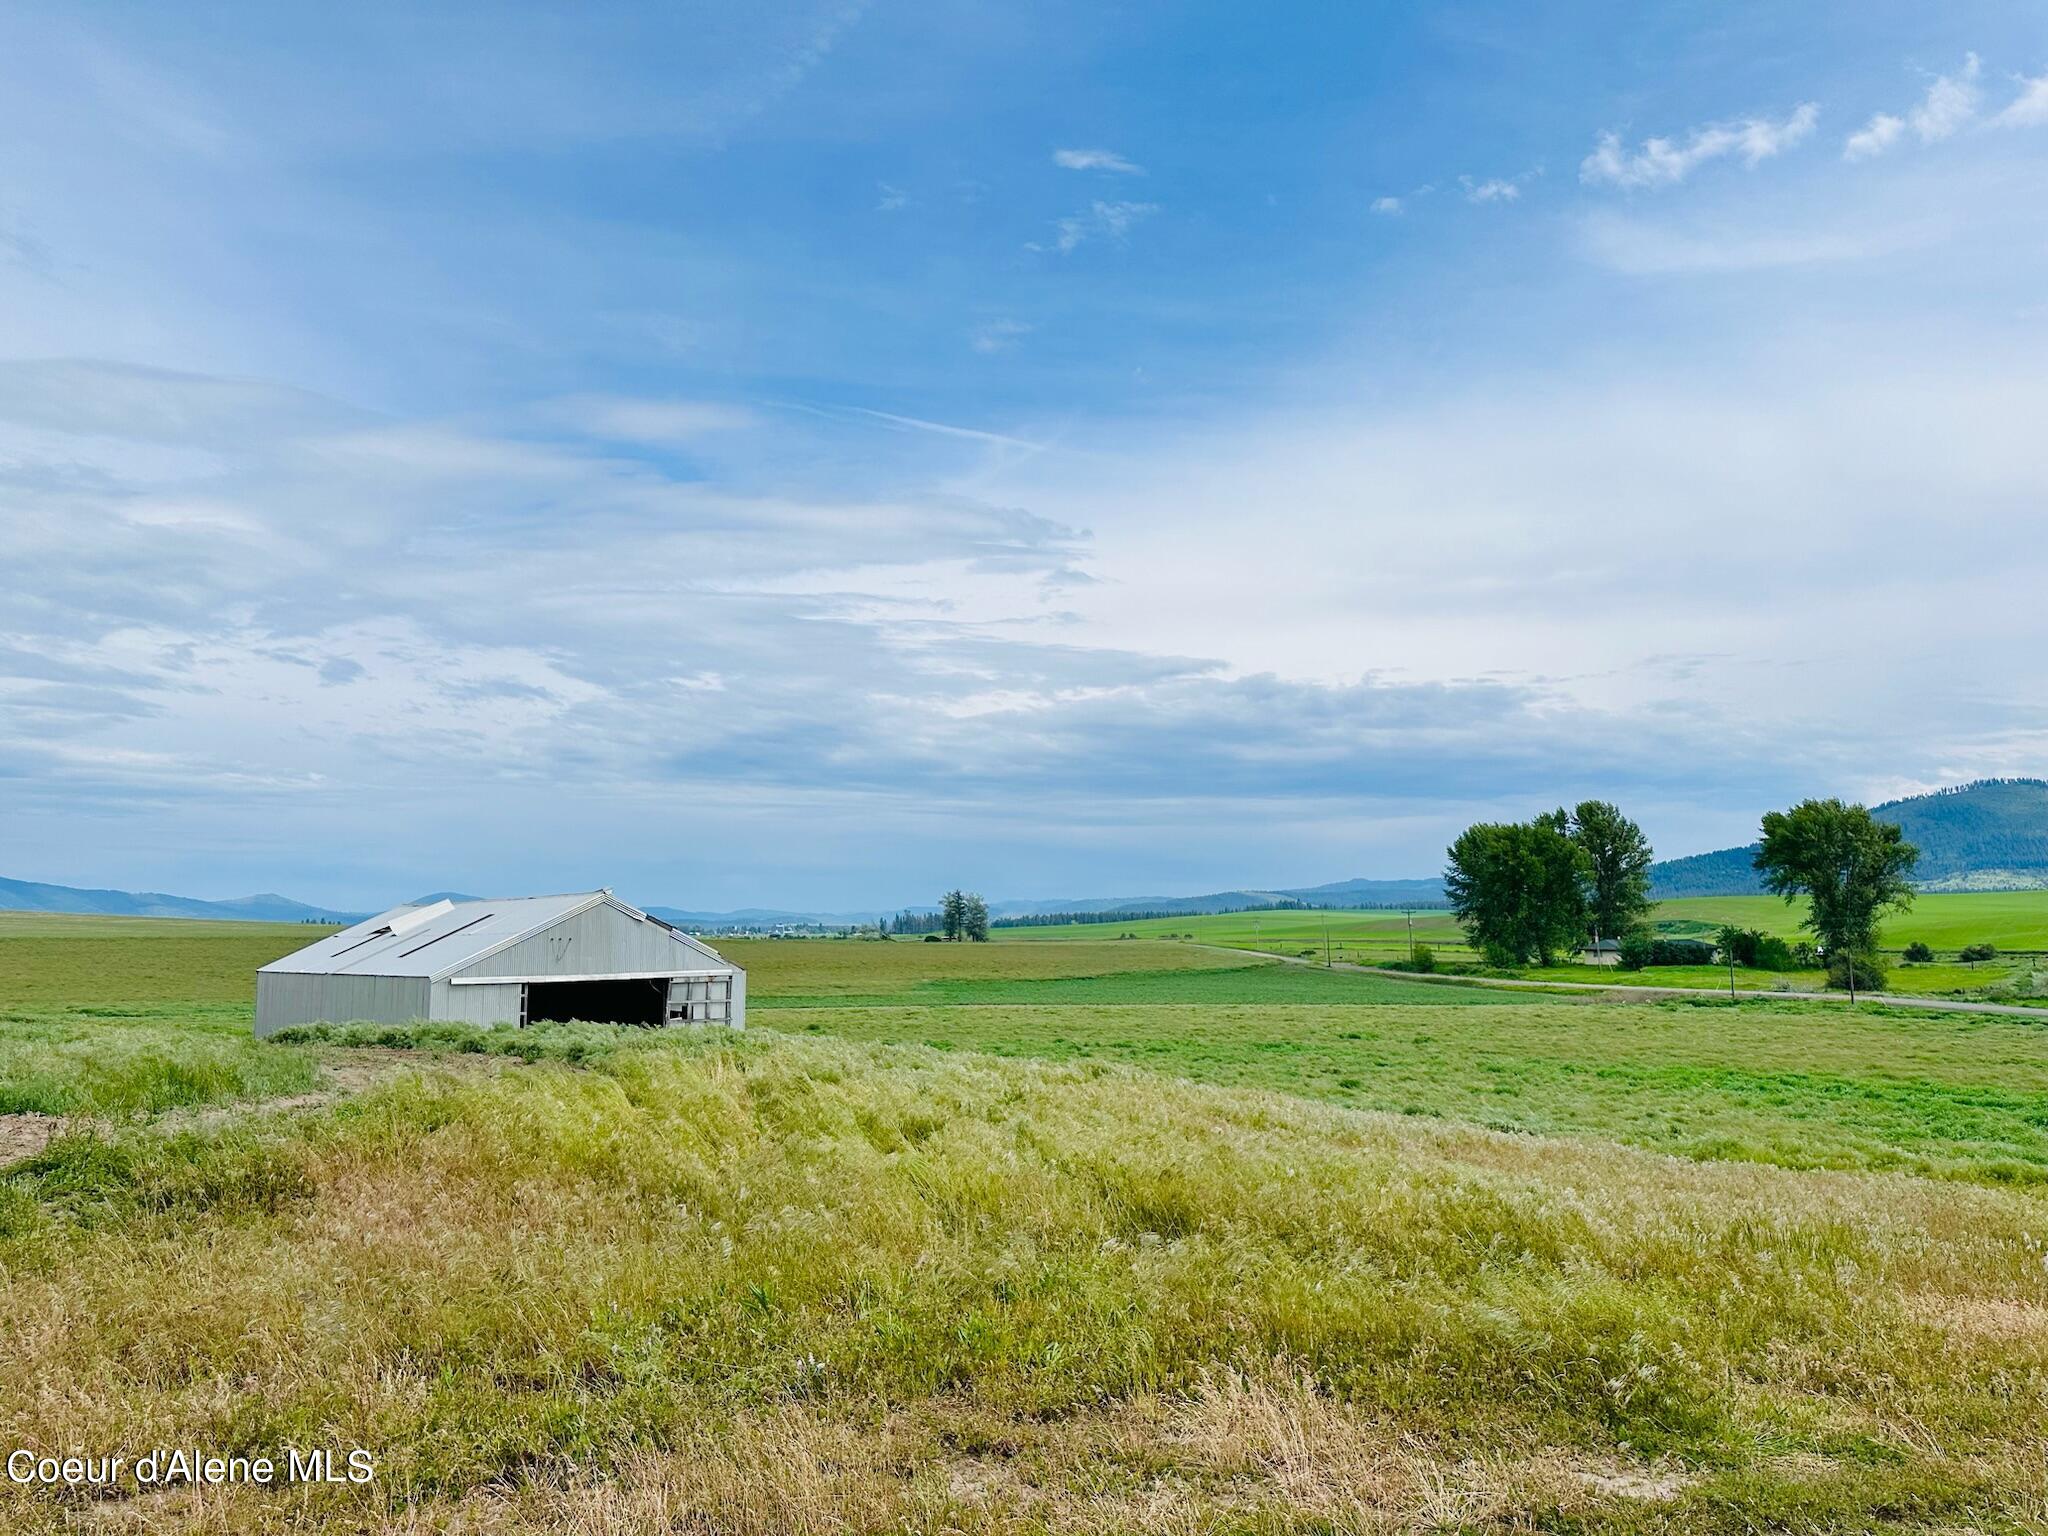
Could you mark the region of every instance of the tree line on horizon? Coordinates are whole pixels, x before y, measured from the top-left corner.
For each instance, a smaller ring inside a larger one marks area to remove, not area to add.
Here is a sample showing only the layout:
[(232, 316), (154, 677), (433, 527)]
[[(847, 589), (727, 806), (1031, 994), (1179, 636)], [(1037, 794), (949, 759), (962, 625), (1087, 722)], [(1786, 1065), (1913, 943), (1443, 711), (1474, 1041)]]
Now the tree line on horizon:
[[(1651, 846), (1638, 825), (1612, 803), (1589, 800), (1521, 822), (1481, 823), (1467, 828), (1446, 852), (1445, 893), (1469, 940), (1492, 966), (1554, 965), (1559, 955), (1607, 938), (1616, 941), (1624, 967), (1648, 963), (1657, 943), (1649, 931)], [(1804, 895), (1810, 905), (1801, 926), (1812, 932), (1833, 986), (1871, 990), (1882, 985), (1886, 969), (1876, 949), (1882, 915), (1909, 907), (1914, 894), (1908, 878), (1919, 856), (1897, 825), (1877, 820), (1864, 806), (1831, 799), (1806, 799), (1789, 810), (1766, 813), (1754, 862), (1766, 889), (1791, 903)], [(1722, 937), (1724, 951), (1741, 960), (1749, 939), (1766, 937), (1728, 930)]]

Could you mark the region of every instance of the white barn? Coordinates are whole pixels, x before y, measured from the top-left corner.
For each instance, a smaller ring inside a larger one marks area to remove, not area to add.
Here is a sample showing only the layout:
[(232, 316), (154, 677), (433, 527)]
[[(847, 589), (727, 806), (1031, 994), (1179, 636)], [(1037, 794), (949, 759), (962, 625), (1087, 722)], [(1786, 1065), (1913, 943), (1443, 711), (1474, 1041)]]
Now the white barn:
[(745, 972), (705, 944), (601, 891), (589, 893), (400, 906), (336, 933), (257, 970), (255, 1033), (261, 1038), (289, 1026), (319, 1022), (445, 1020), (484, 1025), (518, 1025), (564, 1019), (654, 1025), (710, 1023), (744, 1027)]

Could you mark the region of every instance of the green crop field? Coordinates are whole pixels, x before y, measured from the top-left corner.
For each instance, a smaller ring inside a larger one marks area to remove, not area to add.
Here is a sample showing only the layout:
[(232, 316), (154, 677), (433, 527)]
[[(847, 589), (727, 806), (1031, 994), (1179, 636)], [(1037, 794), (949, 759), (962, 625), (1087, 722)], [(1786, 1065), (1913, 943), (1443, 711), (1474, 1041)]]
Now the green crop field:
[[(1411, 915), (1415, 939), (1441, 949), (1464, 950), (1463, 935), (1447, 910), (1416, 909), (1410, 915), (1399, 911), (1288, 910), (1198, 915), (1101, 924), (1000, 928), (995, 935), (1002, 941), (1054, 942), (1111, 938), (1127, 933), (1143, 938), (1179, 936), (1232, 947), (1321, 952), (1326, 935), (1333, 946), (1382, 956), (1406, 952)], [(2000, 948), (2048, 953), (2048, 891), (2018, 892), (1920, 894), (1910, 912), (1891, 918), (1884, 929), (1883, 943), (1895, 948), (1919, 939), (1942, 951), (1990, 941)], [(1707, 936), (1728, 922), (1797, 939), (1805, 907), (1767, 896), (1685, 898), (1658, 903), (1652, 919), (1661, 930)]]
[(0, 916), (0, 1442), (50, 1453), (193, 1444), (224, 1454), (360, 1444), (378, 1459), (371, 1485), (165, 1490), (112, 1499), (7, 1487), (0, 1529), (835, 1532), (1900, 1531), (2041, 1529), (2048, 1494), (2048, 1024), (1808, 1002), (1638, 1002), (1483, 991), (1276, 963), (1187, 944), (1084, 934), (987, 945), (765, 940), (724, 946), (751, 971), (748, 1032), (344, 1026), (261, 1044), (248, 1037), (252, 969), (318, 929)]
[[(1468, 971), (1481, 964), (1450, 912), (1439, 910), (1391, 911), (1289, 910), (1175, 917), (1128, 922), (997, 929), (996, 938), (1007, 947), (1165, 940), (1364, 965), (1405, 962), (1412, 942), (1429, 945), (1441, 967)], [(1890, 920), (1882, 939), (1894, 952), (1916, 940), (1930, 944), (1941, 958), (1935, 965), (1895, 965), (1885, 990), (1910, 996), (2028, 1002), (2048, 997), (2048, 891), (1922, 894), (1911, 911)], [(1659, 904), (1652, 915), (1657, 931), (1673, 936), (1711, 939), (1725, 923), (1800, 939), (1803, 908), (1770, 896), (1677, 899)], [(1526, 979), (1715, 990), (1729, 986), (1727, 970), (1713, 967), (1663, 967), (1632, 974), (1610, 969), (1594, 971), (1576, 961), (1550, 968), (1526, 967), (1506, 974)], [(1779, 973), (1738, 968), (1735, 984), (1745, 990), (1812, 992), (1825, 988), (1825, 975), (1817, 969)], [(1971, 943), (1992, 943), (2001, 955), (1991, 962), (1958, 963), (1955, 952)]]
[[(1954, 950), (1971, 943), (1990, 942), (2002, 949), (2048, 952), (2048, 891), (1919, 894), (1909, 912), (1890, 917), (1884, 925), (1881, 942), (1895, 949), (1918, 940), (1941, 951)], [(1691, 924), (1703, 935), (1727, 922), (1796, 938), (1804, 904), (1794, 907), (1773, 896), (1691, 898), (1661, 903), (1655, 916), (1661, 921)]]

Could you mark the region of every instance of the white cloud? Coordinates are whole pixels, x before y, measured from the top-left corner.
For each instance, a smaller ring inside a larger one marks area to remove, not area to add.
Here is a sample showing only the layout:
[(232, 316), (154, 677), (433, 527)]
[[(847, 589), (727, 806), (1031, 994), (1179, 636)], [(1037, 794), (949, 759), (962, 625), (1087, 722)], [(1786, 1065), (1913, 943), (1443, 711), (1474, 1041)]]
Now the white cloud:
[(876, 205), (876, 212), (890, 212), (899, 211), (907, 205), (909, 199), (906, 192), (886, 182), (877, 182), (878, 199)]
[(1387, 195), (1376, 198), (1370, 206), (1373, 213), (1385, 216), (1398, 215), (1404, 211), (1404, 200), (1397, 196)]
[(1581, 181), (1630, 189), (1675, 185), (1705, 162), (1737, 155), (1750, 169), (1798, 144), (1812, 133), (1818, 118), (1818, 105), (1807, 101), (1781, 121), (1755, 117), (1733, 122), (1712, 123), (1693, 129), (1683, 144), (1662, 136), (1646, 139), (1636, 151), (1628, 151), (1617, 134), (1605, 133), (1580, 166)]
[(1981, 63), (1975, 53), (1969, 53), (1959, 75), (1938, 77), (1929, 88), (1921, 103), (1908, 115), (1910, 124), (1923, 143), (1933, 143), (1950, 137), (1975, 117), (1980, 97), (1977, 82)]
[(1904, 119), (1894, 115), (1879, 113), (1872, 116), (1864, 128), (1849, 136), (1844, 145), (1844, 159), (1861, 160), (1879, 155), (1892, 146), (1906, 129)]
[[(1113, 243), (1123, 243), (1134, 225), (1160, 211), (1159, 205), (1150, 203), (1095, 200), (1086, 212), (1057, 220), (1055, 224), (1056, 235), (1051, 249), (1066, 255), (1092, 239), (1105, 239)], [(1045, 246), (1036, 242), (1027, 243), (1027, 250), (1046, 250)]]
[[(2027, 496), (2048, 491), (2048, 467), (2030, 447), (2045, 388), (2019, 347), (1994, 362), (1963, 343), (1901, 368), (1915, 348), (1863, 350), (1845, 336), (1807, 334), (1741, 367), (1672, 370), (1662, 354), (1630, 367), (1492, 379), (1468, 396), (1425, 399), (1387, 413), (1349, 409), (1179, 430), (1129, 443), (1117, 465), (1033, 461), (1028, 484), (1002, 494), (1056, 519), (1090, 521), (1102, 583), (1071, 599), (1093, 643), (1226, 657), (1233, 676), (1336, 677), (1365, 657), (1390, 677), (1547, 677), (1580, 703), (1615, 708), (1640, 723), (1692, 720), (1740, 753), (1754, 749), (1814, 698), (1787, 667), (1829, 667), (1828, 723), (1789, 749), (1819, 779), (1876, 762), (1905, 765), (1978, 750), (2005, 725), (2041, 727), (2025, 662), (1954, 628), (1954, 608), (1974, 578), (1965, 542), (1897, 561), (1923, 498), (1936, 495), (1982, 537), (2009, 536)], [(1917, 675), (1998, 653), (1984, 689), (1920, 737), (1884, 712)], [(1299, 538), (1218, 561), (1247, 505), (1285, 505)], [(1733, 525), (1676, 572), (1661, 570), (1652, 551), (1716, 514)], [(1902, 671), (1865, 677), (1853, 665), (1861, 637), (1882, 632)], [(1715, 659), (1686, 677), (1650, 671), (1655, 658), (1706, 653)], [(2027, 548), (2007, 590), (2042, 580), (2048, 551)], [(2042, 630), (2035, 613), (1988, 616), (2003, 636)], [(1615, 517), (1628, 519), (1629, 539), (1611, 539)], [(1774, 552), (1766, 571), (1751, 556), (1763, 544)]]
[(2022, 80), (2021, 94), (2000, 112), (1993, 121), (2000, 127), (2048, 126), (2048, 73), (2038, 77)]
[(978, 353), (993, 354), (1007, 349), (1018, 338), (1028, 333), (1033, 328), (1025, 322), (1006, 317), (989, 320), (973, 328), (969, 335), (970, 346)]
[(1098, 171), (1129, 175), (1143, 175), (1145, 170), (1114, 151), (1098, 148), (1061, 148), (1054, 150), (1052, 157), (1054, 163), (1062, 168), (1079, 171)]
[[(1883, 112), (1875, 113), (1863, 128), (1848, 137), (1843, 148), (1844, 158), (1853, 161), (1875, 157), (1888, 151), (1902, 140), (1908, 127), (1923, 145), (1947, 140), (1976, 118), (1982, 94), (1978, 84), (1982, 64), (1974, 52), (1966, 55), (1962, 68), (1954, 74), (1938, 76), (1929, 86), (1919, 103), (1902, 116)], [(2048, 91), (2044, 91), (2043, 111), (2048, 114)], [(2024, 95), (2014, 108), (2027, 100)]]
[(1518, 200), (1521, 195), (1521, 188), (1516, 180), (1497, 178), (1479, 180), (1466, 176), (1459, 179), (1465, 188), (1467, 199), (1475, 203), (1510, 202)]

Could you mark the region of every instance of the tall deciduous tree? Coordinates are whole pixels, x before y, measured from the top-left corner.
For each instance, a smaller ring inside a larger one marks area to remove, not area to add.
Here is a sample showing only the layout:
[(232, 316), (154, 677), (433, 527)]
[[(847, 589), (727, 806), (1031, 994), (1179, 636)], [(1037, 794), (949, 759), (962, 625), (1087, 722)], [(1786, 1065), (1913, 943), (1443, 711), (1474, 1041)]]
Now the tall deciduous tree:
[(1877, 929), (1885, 911), (1907, 909), (1914, 898), (1909, 876), (1918, 859), (1918, 849), (1904, 840), (1901, 827), (1876, 820), (1865, 807), (1832, 799), (1803, 801), (1788, 811), (1767, 813), (1762, 820), (1762, 840), (1754, 861), (1766, 887), (1790, 902), (1802, 894), (1809, 899), (1809, 911), (1802, 924), (1825, 946), (1831, 978), (1880, 985), (1883, 971), (1876, 958)]
[(963, 900), (962, 924), (964, 936), (973, 942), (986, 942), (989, 938), (990, 915), (986, 902), (978, 893), (965, 893)]
[(1610, 803), (1590, 800), (1581, 802), (1571, 814), (1571, 837), (1586, 854), (1589, 916), (1593, 931), (1600, 936), (1618, 938), (1639, 925), (1650, 911), (1649, 872), (1654, 852), (1638, 825)]
[(1468, 828), (1450, 848), (1444, 881), (1449, 902), (1474, 945), (1495, 965), (1520, 965), (1534, 958), (1546, 965), (1577, 943), (1587, 929), (1586, 856), (1569, 835), (1570, 816), (1562, 808), (1525, 823), (1481, 824)]
[(947, 942), (957, 942), (964, 936), (967, 909), (965, 893), (956, 889), (946, 893), (942, 900), (941, 913), (941, 929)]

